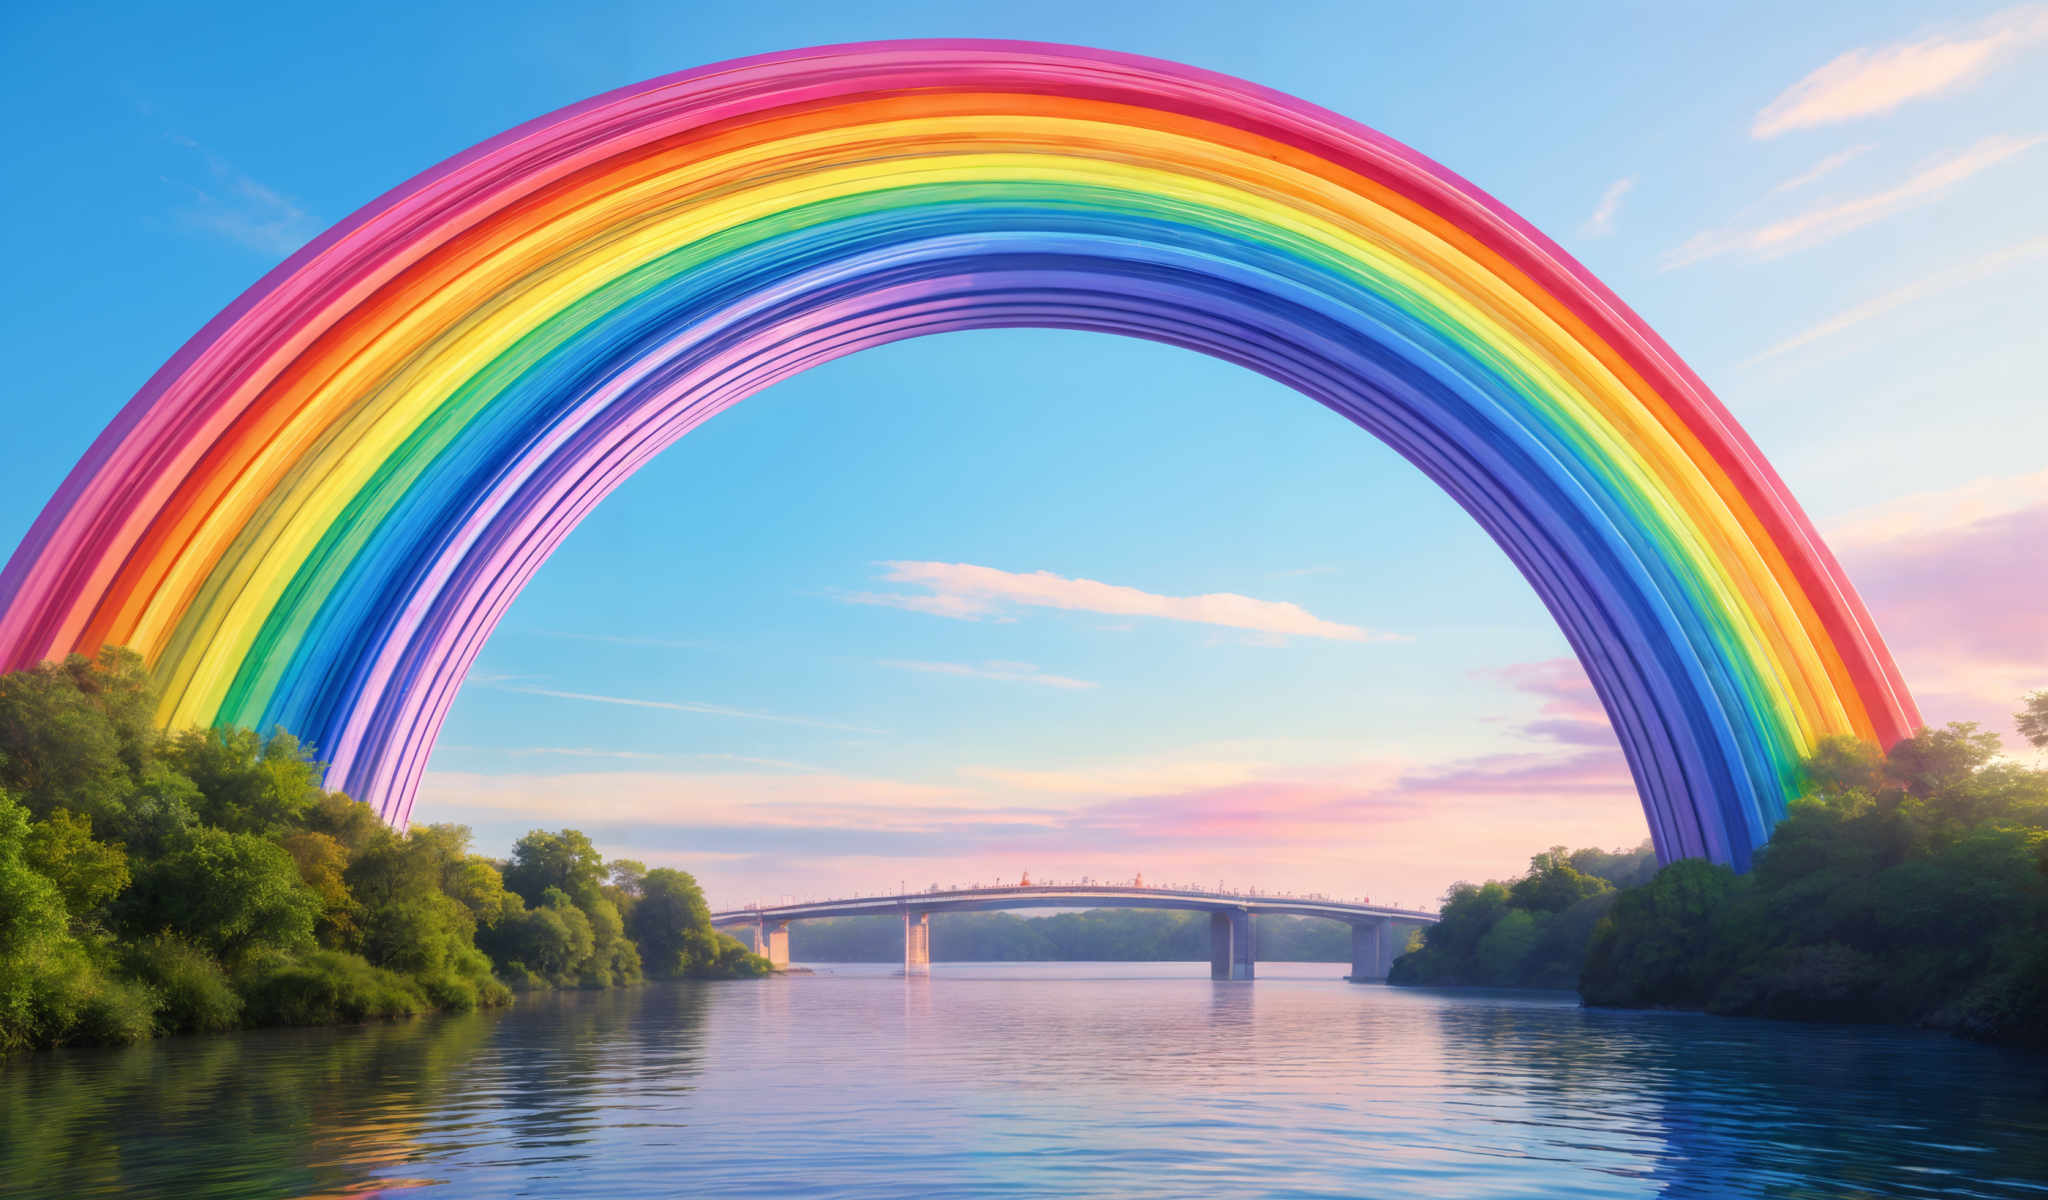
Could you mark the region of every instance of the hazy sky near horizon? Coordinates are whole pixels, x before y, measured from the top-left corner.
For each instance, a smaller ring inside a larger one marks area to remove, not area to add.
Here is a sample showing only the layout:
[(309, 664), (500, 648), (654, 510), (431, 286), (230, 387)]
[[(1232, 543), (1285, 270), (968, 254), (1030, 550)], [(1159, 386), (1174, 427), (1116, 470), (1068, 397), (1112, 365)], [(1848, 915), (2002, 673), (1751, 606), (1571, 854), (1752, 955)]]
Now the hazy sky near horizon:
[[(867, 351), (777, 386), (714, 420), (639, 473), (579, 528), (512, 608), (456, 701), (414, 815), (469, 824), (493, 854), (532, 826), (587, 828), (607, 851), (692, 869), (719, 903), (1018, 875), (1207, 881), (1431, 903), (1453, 879), (1511, 874), (1543, 845), (1633, 845), (1646, 829), (1618, 748), (1581, 671), (1530, 589), (1469, 519), (1395, 454), (1310, 401), (1250, 373), (1179, 350), (1098, 335), (1009, 330), (944, 336)], [(902, 35), (1009, 37), (1092, 44), (1215, 68), (1325, 104), (1419, 148), (1499, 197), (1580, 257), (1688, 358), (1761, 445), (1863, 590), (1930, 721), (1978, 719), (2020, 748), (2008, 716), (2025, 690), (2048, 686), (2048, 408), (2040, 366), (2048, 292), (2048, 7), (1869, 3), (1560, 6), (1396, 5), (798, 3), (772, 5), (484, 4), (34, 8), (0, 16), (0, 88), (13, 115), (0, 244), (10, 267), (0, 542), (11, 548), (92, 437), (177, 345), (291, 250), (391, 185), (517, 122), (625, 83), (741, 54)]]

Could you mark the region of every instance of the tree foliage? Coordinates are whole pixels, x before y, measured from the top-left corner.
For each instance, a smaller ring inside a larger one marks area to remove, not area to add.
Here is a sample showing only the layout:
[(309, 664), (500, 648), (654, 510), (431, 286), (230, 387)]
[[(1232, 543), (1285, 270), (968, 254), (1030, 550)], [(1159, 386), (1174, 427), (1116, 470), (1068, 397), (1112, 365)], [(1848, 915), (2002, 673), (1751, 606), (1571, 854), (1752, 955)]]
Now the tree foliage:
[[(509, 1002), (512, 986), (617, 987), (641, 981), (642, 952), (628, 926), (652, 871), (628, 859), (609, 865), (578, 830), (535, 831), (520, 840), (508, 865), (472, 854), (466, 827), (440, 824), (395, 833), (364, 805), (320, 788), (321, 766), (292, 735), (221, 727), (164, 735), (154, 730), (155, 696), (138, 657), (111, 649), (0, 676), (0, 1051), (69, 1042), (128, 1041), (158, 1033), (215, 1031), (245, 1024), (304, 1024), (392, 1017)], [(694, 905), (652, 910), (632, 926), (664, 950), (667, 974), (701, 976), (759, 974), (768, 964), (712, 930), (699, 893)]]
[(1655, 856), (1647, 842), (1631, 850), (1569, 849), (1558, 845), (1532, 857), (1528, 872), (1512, 880), (1455, 884), (1445, 896), (1439, 922), (1421, 931), (1419, 947), (1395, 960), (1389, 982), (1408, 985), (1568, 988), (1576, 985), (1588, 942), (1597, 923), (1616, 899), (1616, 888), (1635, 885), (1655, 871)]
[(1696, 861), (1675, 863), (1618, 902), (1595, 935), (1587, 960), (1581, 989), (1589, 1004), (1689, 1006), (1724, 1013), (1803, 1019), (1918, 1023), (1999, 1041), (2048, 1046), (2048, 773), (1998, 759), (1998, 739), (1965, 723), (1903, 739), (1886, 753), (1846, 738), (1824, 742), (1806, 764), (1807, 787), (1744, 876)]

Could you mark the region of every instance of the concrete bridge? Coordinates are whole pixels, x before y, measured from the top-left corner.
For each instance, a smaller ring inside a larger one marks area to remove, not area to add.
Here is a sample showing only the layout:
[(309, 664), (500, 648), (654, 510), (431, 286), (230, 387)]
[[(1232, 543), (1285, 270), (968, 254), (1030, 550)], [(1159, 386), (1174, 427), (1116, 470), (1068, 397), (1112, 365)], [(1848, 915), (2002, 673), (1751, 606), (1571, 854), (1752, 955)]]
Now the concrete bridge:
[(1212, 979), (1249, 980), (1254, 977), (1255, 952), (1252, 915), (1290, 915), (1337, 920), (1351, 927), (1352, 969), (1348, 978), (1360, 982), (1384, 980), (1410, 929), (1437, 921), (1437, 914), (1304, 894), (1188, 890), (1129, 884), (1028, 884), (914, 892), (772, 906), (753, 906), (714, 912), (713, 925), (732, 928), (750, 938), (754, 949), (779, 967), (789, 964), (788, 926), (792, 921), (833, 917), (895, 915), (905, 923), (905, 974), (930, 973), (930, 918), (933, 913), (1008, 910), (1039, 907), (1084, 908), (1112, 907), (1203, 911), (1211, 914)]

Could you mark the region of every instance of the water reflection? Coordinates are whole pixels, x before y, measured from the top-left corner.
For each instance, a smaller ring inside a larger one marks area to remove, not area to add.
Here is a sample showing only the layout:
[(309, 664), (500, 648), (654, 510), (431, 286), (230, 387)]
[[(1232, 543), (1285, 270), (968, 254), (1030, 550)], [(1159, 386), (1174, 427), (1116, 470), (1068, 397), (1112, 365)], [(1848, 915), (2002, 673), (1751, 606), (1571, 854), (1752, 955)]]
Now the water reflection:
[(1473, 1096), (1520, 1097), (1535, 1105), (1528, 1119), (1557, 1159), (1651, 1183), (1655, 1192), (1668, 1197), (1787, 1196), (2010, 1196), (2048, 1193), (2048, 1087), (2039, 1060), (1919, 1032), (1848, 1026), (1802, 1026), (1667, 1013), (1635, 1013), (1563, 1008), (1540, 994), (1481, 997), (1446, 993), (1451, 1002), (1435, 1009), (1446, 1048), (1471, 1060), (1473, 1077), (1460, 1088)]
[(705, 1003), (703, 988), (677, 987), (614, 994), (535, 997), (514, 1010), (342, 1029), (266, 1030), (234, 1035), (169, 1039), (120, 1050), (75, 1050), (16, 1057), (0, 1068), (0, 1179), (8, 1196), (328, 1196), (425, 1186), (444, 1178), (449, 1163), (488, 1164), (498, 1146), (516, 1148), (515, 1181), (546, 1162), (573, 1163), (595, 1130), (635, 1096), (669, 1098), (687, 1090), (695, 1070)]
[(511, 1012), (389, 1026), (183, 1039), (120, 1051), (28, 1056), (0, 1068), (0, 1191), (27, 1196), (847, 1196), (1587, 1196), (2037, 1196), (2048, 1189), (2048, 1105), (2038, 1061), (1917, 1034), (1590, 1011), (1553, 994), (1428, 994), (1340, 983), (1341, 968), (1264, 964), (1257, 984), (1209, 982), (1199, 964), (944, 966), (929, 979), (858, 967), (749, 983), (532, 997)]

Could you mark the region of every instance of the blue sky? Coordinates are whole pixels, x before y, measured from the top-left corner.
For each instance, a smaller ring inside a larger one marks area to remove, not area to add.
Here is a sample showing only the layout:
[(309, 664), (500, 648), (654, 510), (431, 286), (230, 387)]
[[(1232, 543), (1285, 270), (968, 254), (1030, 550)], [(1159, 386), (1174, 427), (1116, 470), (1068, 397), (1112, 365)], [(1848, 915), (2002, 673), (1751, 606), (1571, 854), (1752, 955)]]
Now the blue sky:
[[(416, 818), (465, 820), (492, 852), (535, 824), (589, 827), (607, 849), (696, 870), (720, 901), (1016, 874), (1215, 879), (1425, 902), (1454, 878), (1506, 873), (1549, 842), (1632, 844), (1645, 832), (1617, 753), (1561, 640), (1518, 575), (1457, 509), (1378, 443), (1280, 386), (1183, 352), (1103, 336), (1028, 331), (954, 335), (871, 351), (782, 384), (713, 421), (631, 480), (576, 532), (505, 618), (446, 727)], [(1891, 4), (1509, 6), (1123, 4), (513, 5), (213, 6), (207, 14), (92, 5), (0, 17), (0, 86), (16, 116), (0, 232), (14, 285), (0, 339), (11, 367), (0, 410), (14, 453), (0, 482), (0, 539), (11, 546), (95, 432), (178, 344), (297, 244), (412, 173), (526, 118), (637, 79), (746, 53), (862, 38), (972, 34), (1086, 43), (1187, 61), (1296, 93), (1374, 125), (1471, 177), (1579, 255), (1690, 360), (1759, 441), (1862, 584), (1931, 719), (2001, 720), (2024, 689), (2048, 683), (2048, 622), (2040, 617), (2048, 420), (2038, 365), (2048, 293), (2048, 9)], [(1098, 581), (1144, 594), (1136, 613), (1034, 606), (920, 562)], [(1248, 596), (1366, 636), (1304, 636), (1182, 619), (1168, 600), (1212, 593)]]

